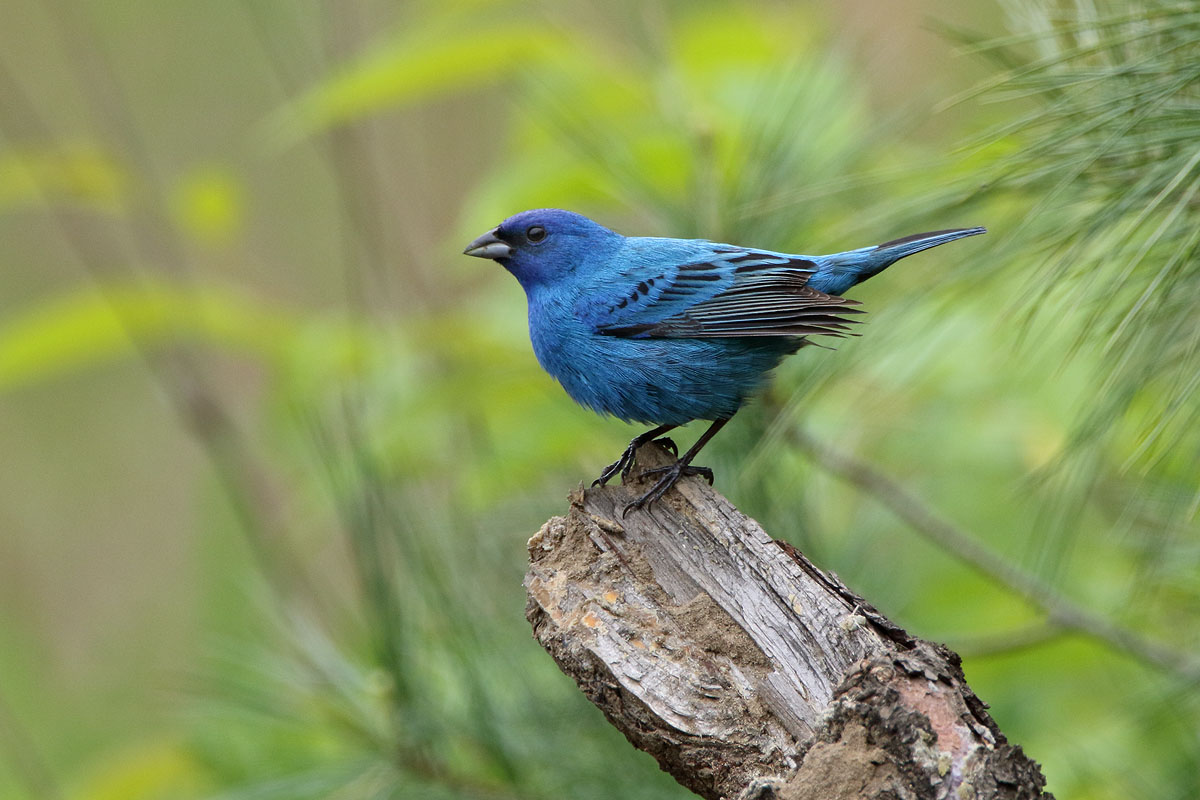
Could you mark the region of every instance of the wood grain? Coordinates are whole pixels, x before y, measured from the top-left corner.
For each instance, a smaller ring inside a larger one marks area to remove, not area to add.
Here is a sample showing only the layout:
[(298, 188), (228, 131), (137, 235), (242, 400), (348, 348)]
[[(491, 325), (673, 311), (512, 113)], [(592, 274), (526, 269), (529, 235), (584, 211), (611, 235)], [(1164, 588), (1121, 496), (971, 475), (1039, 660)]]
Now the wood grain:
[[(682, 784), (705, 798), (1045, 798), (1039, 767), (1006, 740), (964, 680), (957, 656), (942, 646), (915, 639), (789, 545), (778, 542), (700, 479), (687, 479), (653, 507), (621, 517), (622, 508), (645, 487), (637, 485), (580, 489), (572, 494), (567, 516), (551, 518), (529, 542), (528, 615), (536, 638), (633, 745), (649, 753)], [(667, 463), (670, 456), (654, 444), (637, 453), (643, 468)]]

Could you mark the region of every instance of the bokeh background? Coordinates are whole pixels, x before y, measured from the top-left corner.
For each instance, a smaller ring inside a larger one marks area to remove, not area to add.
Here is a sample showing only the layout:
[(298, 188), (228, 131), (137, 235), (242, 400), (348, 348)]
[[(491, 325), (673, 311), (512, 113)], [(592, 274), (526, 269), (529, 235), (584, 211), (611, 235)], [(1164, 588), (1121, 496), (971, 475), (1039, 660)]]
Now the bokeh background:
[(914, 632), (962, 651), (967, 675), (1008, 735), (1041, 763), (1058, 798), (1200, 797), (1200, 438), (1195, 391), (1200, 372), (1200, 5), (1191, 0), (741, 2), (264, 0), (0, 0), (0, 796), (18, 798), (675, 798), (689, 796), (611, 729), (530, 638), (523, 617), (524, 541), (638, 431), (578, 409), (534, 363), (520, 287), (498, 267), (459, 255), (465, 241), (530, 206), (571, 207), (628, 234), (697, 236), (795, 252), (833, 252), (934, 228), (986, 224), (991, 233), (907, 260), (854, 292), (871, 312), (863, 337), (789, 359), (768, 394), (741, 414), (705, 452), (722, 492)]

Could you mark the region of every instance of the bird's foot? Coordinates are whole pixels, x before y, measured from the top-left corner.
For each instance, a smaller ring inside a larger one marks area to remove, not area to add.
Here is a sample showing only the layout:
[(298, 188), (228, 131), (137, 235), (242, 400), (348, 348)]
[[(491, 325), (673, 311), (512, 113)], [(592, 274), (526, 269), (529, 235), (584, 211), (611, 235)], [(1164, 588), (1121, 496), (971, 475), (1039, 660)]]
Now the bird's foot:
[(657, 501), (683, 477), (698, 475), (703, 477), (712, 485), (714, 478), (712, 468), (691, 465), (677, 459), (673, 464), (661, 467), (652, 468), (641, 473), (642, 478), (648, 477), (661, 476), (651, 489), (639, 498), (626, 505), (622, 513), (623, 518), (633, 509), (641, 509)]
[[(636, 439), (630, 443), (619, 459), (606, 467), (598, 478), (591, 483), (592, 487), (605, 485), (608, 481), (620, 473), (623, 481), (627, 479), (634, 465), (636, 452), (644, 442)], [(673, 456), (678, 457), (678, 449), (673, 440), (668, 437), (662, 437), (653, 441), (671, 452)]]
[(622, 479), (626, 478), (630, 472), (634, 463), (637, 446), (636, 441), (630, 443), (619, 459), (606, 467), (598, 478), (591, 483), (592, 487), (604, 485), (618, 473), (622, 474)]

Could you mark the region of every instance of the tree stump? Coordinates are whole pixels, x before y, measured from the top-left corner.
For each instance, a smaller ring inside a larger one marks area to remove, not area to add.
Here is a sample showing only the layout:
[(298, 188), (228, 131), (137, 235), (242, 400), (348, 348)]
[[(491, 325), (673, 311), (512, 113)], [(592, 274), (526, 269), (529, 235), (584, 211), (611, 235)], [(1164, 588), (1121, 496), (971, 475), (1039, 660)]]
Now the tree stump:
[[(633, 745), (651, 754), (679, 783), (709, 800), (825, 800), (881, 798), (1048, 798), (1039, 766), (1006, 739), (964, 679), (958, 655), (943, 646), (914, 638), (790, 545), (774, 540), (700, 478), (686, 479), (653, 507), (621, 517), (622, 508), (643, 490), (634, 484), (575, 490), (567, 516), (551, 518), (529, 542), (527, 615), (536, 639)], [(669, 454), (653, 443), (638, 451), (639, 466), (668, 464)]]

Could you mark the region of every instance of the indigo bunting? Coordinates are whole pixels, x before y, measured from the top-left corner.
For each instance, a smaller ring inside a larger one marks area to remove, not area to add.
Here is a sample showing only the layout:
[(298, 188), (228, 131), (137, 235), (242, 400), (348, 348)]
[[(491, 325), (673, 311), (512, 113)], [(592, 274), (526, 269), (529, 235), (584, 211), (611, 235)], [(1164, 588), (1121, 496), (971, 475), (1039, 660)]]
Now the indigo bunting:
[(593, 485), (604, 484), (618, 473), (628, 478), (637, 448), (694, 419), (712, 420), (712, 424), (681, 458), (670, 440), (663, 440), (677, 455), (673, 464), (643, 473), (658, 478), (651, 489), (624, 509), (640, 508), (659, 499), (684, 475), (700, 475), (713, 482), (712, 469), (691, 465), (695, 456), (764, 382), (772, 369), (816, 335), (849, 335), (859, 303), (840, 295), (902, 258), (957, 239), (986, 232), (982, 227), (945, 230), (908, 236), (874, 246), (823, 256), (796, 255), (698, 240), (622, 236), (577, 213), (553, 208), (520, 212), (471, 242), (464, 254), (494, 260), (515, 276), (527, 294), (530, 336), (537, 359), (577, 403), (601, 413), (657, 426), (633, 439), (618, 460), (604, 469)]

